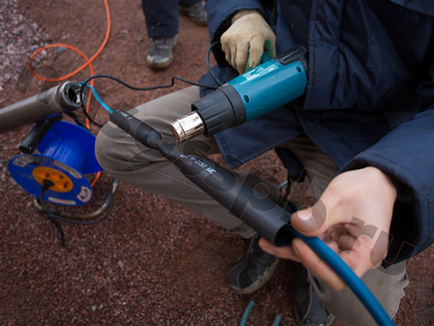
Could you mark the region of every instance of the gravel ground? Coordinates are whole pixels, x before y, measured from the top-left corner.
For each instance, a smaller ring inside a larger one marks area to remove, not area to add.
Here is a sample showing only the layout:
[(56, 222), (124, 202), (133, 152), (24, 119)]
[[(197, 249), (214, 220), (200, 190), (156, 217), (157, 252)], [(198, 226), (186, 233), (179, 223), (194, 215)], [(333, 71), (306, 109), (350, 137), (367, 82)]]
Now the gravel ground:
[[(58, 233), (52, 223), (34, 207), (31, 197), (15, 183), (7, 169), (8, 160), (20, 153), (17, 147), (30, 130), (29, 126), (0, 135), (0, 262), (0, 325), (238, 325), (243, 311), (250, 301), (256, 301), (247, 325), (271, 325), (278, 313), (282, 318), (281, 325), (294, 325), (292, 286), (293, 278), (293, 263), (285, 260), (279, 265), (275, 275), (266, 286), (252, 295), (238, 296), (230, 291), (225, 280), (226, 274), (241, 251), (242, 241), (235, 235), (165, 199), (121, 183), (115, 196), (111, 216), (102, 223), (86, 227), (63, 223), (68, 246), (61, 247)], [(0, 0), (0, 108), (40, 92), (43, 83), (31, 78), (26, 67), (32, 53), (45, 44), (64, 42), (77, 47), (90, 57), (97, 51), (105, 36), (106, 20), (102, 1), (89, 0), (75, 1)], [(175, 52), (175, 61), (168, 70), (155, 72), (146, 67), (145, 58), (148, 42), (139, 0), (124, 2), (109, 1), (112, 18), (112, 30), (108, 44), (94, 62), (95, 73), (112, 74), (134, 85), (149, 86), (169, 83), (173, 74), (195, 81), (206, 69), (204, 58), (209, 41), (206, 28), (198, 27), (182, 16), (180, 24), (180, 39)], [(408, 272), (411, 281), (396, 318), (396, 325), (434, 325), (434, 298), (432, 266), (434, 252), (431, 248), (409, 261)], [(125, 108), (132, 107), (186, 86), (178, 82), (173, 88), (144, 93), (128, 90), (108, 81), (99, 81), (96, 85), (107, 103)], [(38, 57), (36, 65), (50, 67), (60, 75), (68, 73), (83, 63), (80, 56), (62, 49), (49, 49)], [(285, 175), (274, 153), (270, 152), (245, 166), (246, 170), (254, 167), (282, 182)], [(110, 186), (110, 177), (104, 173), (95, 186), (92, 202), (77, 210), (81, 212), (92, 211), (101, 205)], [(101, 124), (107, 122), (107, 117), (94, 103), (90, 111)], [(301, 203), (307, 202), (304, 196), (306, 188), (304, 183), (293, 197)], [(85, 69), (70, 80), (83, 80), (90, 75)], [(19, 87), (18, 80), (31, 81), (25, 89)], [(98, 127), (91, 130), (96, 135)]]
[[(18, 7), (18, 0), (2, 0), (0, 3), (0, 69), (1, 73), (0, 77), (0, 92), (6, 84), (13, 84), (17, 82), (19, 75), (23, 72), (23, 68), (29, 60), (30, 55), (41, 47), (47, 44), (50, 40), (47, 33), (44, 32), (44, 28), (40, 26), (35, 22), (31, 22), (20, 13)], [(42, 60), (46, 52), (40, 54), (38, 59)]]

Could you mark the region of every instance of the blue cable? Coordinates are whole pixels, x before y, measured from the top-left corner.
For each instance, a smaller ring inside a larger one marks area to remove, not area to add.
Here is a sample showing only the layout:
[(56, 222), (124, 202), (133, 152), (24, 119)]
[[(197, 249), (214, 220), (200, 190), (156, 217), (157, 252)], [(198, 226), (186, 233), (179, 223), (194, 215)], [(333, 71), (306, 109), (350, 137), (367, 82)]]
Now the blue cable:
[(339, 256), (322, 241), (316, 237), (307, 237), (298, 233), (295, 229), (291, 229), (294, 235), (302, 240), (336, 272), (364, 305), (371, 314), (375, 321), (381, 326), (391, 326), (395, 325), (389, 316), (373, 294), (360, 279)]
[[(87, 84), (85, 86), (91, 89), (96, 100), (100, 103), (103, 108), (107, 110), (110, 114), (114, 112), (113, 111), (107, 104), (105, 104), (99, 96), (96, 90), (91, 86)], [(79, 84), (84, 84), (81, 82), (79, 82)]]
[(273, 326), (279, 326), (281, 319), (280, 315), (276, 315), (275, 319), (272, 325)]
[[(245, 309), (242, 316), (239, 326), (246, 326), (251, 311), (254, 305), (254, 301), (253, 300), (249, 302), (249, 303)], [(273, 326), (279, 326), (281, 319), (280, 315), (276, 315), (275, 319), (272, 325)]]
[(250, 313), (254, 305), (254, 301), (250, 301), (246, 308), (245, 309), (242, 315), (242, 317), (239, 326), (245, 326), (247, 325), (247, 321)]

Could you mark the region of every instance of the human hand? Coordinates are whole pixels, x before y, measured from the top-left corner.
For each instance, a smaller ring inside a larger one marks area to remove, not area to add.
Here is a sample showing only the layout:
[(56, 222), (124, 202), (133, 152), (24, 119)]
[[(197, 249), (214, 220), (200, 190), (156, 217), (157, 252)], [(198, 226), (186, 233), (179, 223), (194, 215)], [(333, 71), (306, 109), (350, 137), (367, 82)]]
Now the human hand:
[(248, 70), (253, 68), (260, 64), (264, 50), (271, 59), (275, 56), (275, 47), (276, 37), (268, 24), (259, 12), (255, 10), (241, 10), (232, 19), (232, 23), (230, 27), (221, 37), (222, 50), (224, 51), (226, 60), (241, 74)]
[[(388, 234), (391, 222), (394, 204), (397, 194), (396, 189), (388, 176), (378, 169), (373, 167), (367, 167), (362, 169), (346, 172), (334, 178), (316, 204), (310, 208), (294, 213), (291, 218), (292, 226), (303, 235), (312, 237), (317, 236), (325, 242), (355, 273), (359, 277), (363, 276), (368, 270), (379, 267), (382, 261), (386, 257), (389, 240)], [(287, 258), (300, 262), (316, 276), (324, 281), (335, 290), (343, 289), (346, 285), (334, 271), (300, 239), (295, 238), (290, 246), (278, 248), (273, 246), (264, 239), (260, 239), (260, 245), (264, 251), (282, 258)]]

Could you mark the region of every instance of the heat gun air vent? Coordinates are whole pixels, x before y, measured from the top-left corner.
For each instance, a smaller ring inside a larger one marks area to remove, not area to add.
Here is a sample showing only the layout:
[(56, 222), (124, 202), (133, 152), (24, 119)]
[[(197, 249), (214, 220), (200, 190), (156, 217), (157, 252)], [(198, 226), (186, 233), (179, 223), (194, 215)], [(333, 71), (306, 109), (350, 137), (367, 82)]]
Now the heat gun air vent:
[(295, 46), (289, 50), (284, 52), (276, 57), (275, 60), (279, 62), (283, 65), (287, 65), (294, 62), (299, 61), (301, 61), (306, 71), (308, 66), (307, 63), (307, 56), (308, 50), (302, 46)]

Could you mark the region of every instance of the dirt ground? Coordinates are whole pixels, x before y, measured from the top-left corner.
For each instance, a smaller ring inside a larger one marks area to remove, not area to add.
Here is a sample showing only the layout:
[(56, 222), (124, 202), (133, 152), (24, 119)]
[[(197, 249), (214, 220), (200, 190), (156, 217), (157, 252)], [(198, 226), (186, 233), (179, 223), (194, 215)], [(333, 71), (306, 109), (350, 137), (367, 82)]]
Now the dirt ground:
[[(238, 325), (244, 309), (252, 299), (255, 303), (247, 325), (271, 325), (278, 313), (281, 317), (281, 325), (295, 325), (292, 289), (293, 263), (284, 260), (278, 267), (276, 274), (265, 287), (251, 295), (240, 296), (229, 291), (225, 276), (242, 249), (242, 240), (237, 236), (165, 199), (121, 183), (115, 195), (111, 214), (104, 222), (89, 226), (62, 223), (68, 244), (62, 248), (56, 227), (33, 205), (33, 198), (16, 184), (7, 169), (8, 160), (20, 153), (17, 147), (32, 127), (26, 127), (0, 135), (0, 325)], [(3, 47), (3, 67), (0, 91), (0, 108), (38, 93), (42, 88), (57, 84), (44, 85), (28, 75), (27, 63), (35, 48), (45, 44), (64, 43), (75, 46), (90, 57), (98, 50), (104, 38), (107, 24), (103, 0), (62, 1), (0, 0), (0, 4), (12, 9), (0, 15), (2, 37), (10, 54)], [(168, 84), (173, 75), (196, 81), (206, 70), (205, 57), (209, 42), (207, 29), (195, 25), (185, 17), (181, 17), (179, 39), (172, 66), (163, 71), (153, 71), (146, 66), (146, 53), (149, 45), (140, 0), (130, 1), (109, 1), (112, 27), (108, 43), (93, 63), (95, 73), (113, 75), (132, 85), (141, 87)], [(409, 261), (408, 270), (410, 282), (395, 321), (397, 325), (434, 325), (434, 284), (432, 268), (434, 250), (430, 249)], [(128, 108), (188, 86), (178, 81), (173, 88), (137, 93), (109, 80), (98, 80), (95, 85), (108, 105)], [(61, 76), (71, 72), (84, 63), (80, 56), (68, 50), (50, 49), (40, 54), (35, 65), (49, 67)], [(286, 176), (274, 154), (270, 152), (248, 164), (245, 169), (253, 166), (283, 182)], [(76, 210), (83, 212), (92, 211), (101, 205), (110, 186), (110, 177), (103, 172), (102, 178), (95, 184), (92, 202)], [(13, 19), (21, 14), (21, 22), (38, 33), (30, 36), (7, 27), (19, 24)], [(101, 123), (106, 123), (107, 116), (94, 101), (90, 112)], [(81, 81), (91, 75), (87, 68), (68, 80)], [(13, 52), (14, 43), (27, 48), (27, 53), (18, 57)], [(305, 184), (292, 197), (303, 203)], [(26, 90), (19, 86), (17, 80), (29, 82)], [(93, 127), (95, 136), (99, 128)]]

